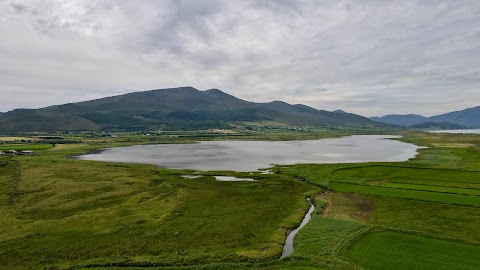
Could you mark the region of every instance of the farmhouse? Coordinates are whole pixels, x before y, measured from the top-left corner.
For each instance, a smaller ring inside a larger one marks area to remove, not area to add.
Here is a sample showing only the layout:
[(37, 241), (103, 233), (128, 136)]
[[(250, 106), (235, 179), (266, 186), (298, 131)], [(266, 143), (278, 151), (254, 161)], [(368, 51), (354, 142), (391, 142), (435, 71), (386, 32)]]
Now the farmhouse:
[(21, 151), (21, 154), (24, 155), (32, 155), (33, 153), (33, 151), (31, 150), (24, 150), (26, 151)]
[(8, 153), (12, 154), (16, 154), (19, 153), (15, 150), (9, 150)]
[(3, 156), (5, 153), (2, 151), (0, 151), (0, 156)]

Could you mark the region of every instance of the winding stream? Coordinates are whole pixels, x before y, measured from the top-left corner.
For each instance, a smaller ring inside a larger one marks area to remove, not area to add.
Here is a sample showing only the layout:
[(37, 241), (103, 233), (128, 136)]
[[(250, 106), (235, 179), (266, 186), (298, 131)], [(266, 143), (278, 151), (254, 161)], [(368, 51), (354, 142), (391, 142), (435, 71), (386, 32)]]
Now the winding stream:
[(282, 258), (283, 258), (290, 255), (294, 252), (294, 244), (293, 246), (294, 239), (296, 235), (310, 220), (315, 209), (315, 207), (312, 202), (310, 198), (307, 198), (308, 202), (310, 203), (310, 207), (304, 218), (299, 226), (289, 234), (286, 240), (281, 257)]

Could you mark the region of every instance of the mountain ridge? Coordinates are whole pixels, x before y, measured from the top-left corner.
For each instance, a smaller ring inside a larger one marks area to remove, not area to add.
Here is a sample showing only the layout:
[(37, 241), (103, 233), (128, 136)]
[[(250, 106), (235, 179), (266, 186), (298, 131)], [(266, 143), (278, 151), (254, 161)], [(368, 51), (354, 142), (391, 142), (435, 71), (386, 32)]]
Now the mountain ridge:
[(416, 129), (440, 129), (444, 130), (463, 129), (467, 129), (467, 127), (458, 124), (454, 124), (449, 122), (424, 122), (422, 123), (421, 123), (409, 126), (409, 128)]
[(379, 122), (384, 123), (402, 126), (411, 126), (430, 122), (439, 123), (449, 123), (462, 126), (469, 127), (480, 127), (480, 106), (475, 106), (477, 107), (468, 108), (461, 110), (446, 113), (429, 117), (413, 114), (392, 114), (379, 117), (370, 117), (371, 120)]
[(391, 124), (403, 126), (409, 126), (417, 124), (419, 124), (426, 121), (429, 118), (420, 115), (414, 114), (407, 114), (403, 115), (397, 114), (389, 114), (384, 116), (378, 117), (370, 117), (370, 119), (376, 121)]
[(292, 105), (282, 101), (275, 101), (263, 103), (256, 103), (240, 99), (215, 88), (201, 91), (192, 87), (179, 87), (135, 92), (74, 103), (69, 103), (36, 109), (17, 109), (6, 113), (0, 116), (0, 131), (5, 132), (57, 131), (104, 130), (126, 131), (133, 130), (188, 129), (231, 128), (231, 124), (235, 122), (249, 122), (270, 121), (298, 125), (337, 126), (341, 125), (352, 126), (384, 126), (365, 117), (353, 114), (331, 112), (317, 109), (301, 104)]

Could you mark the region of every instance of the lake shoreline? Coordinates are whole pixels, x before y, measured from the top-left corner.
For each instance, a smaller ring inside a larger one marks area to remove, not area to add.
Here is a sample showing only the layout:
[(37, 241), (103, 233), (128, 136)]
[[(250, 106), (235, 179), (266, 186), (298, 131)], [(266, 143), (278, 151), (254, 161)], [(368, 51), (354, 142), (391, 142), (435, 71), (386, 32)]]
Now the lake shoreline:
[(125, 163), (129, 164), (152, 164), (162, 168), (181, 169), (189, 169), (203, 171), (227, 171), (246, 172), (257, 171), (277, 165), (312, 164), (326, 164), (372, 162), (402, 162), (414, 157), (422, 147), (397, 140), (402, 136), (386, 135), (353, 135), (347, 137), (312, 140), (274, 141), (201, 141), (191, 144), (159, 144), (135, 145), (122, 147), (99, 149), (85, 154), (69, 157), (70, 159)]

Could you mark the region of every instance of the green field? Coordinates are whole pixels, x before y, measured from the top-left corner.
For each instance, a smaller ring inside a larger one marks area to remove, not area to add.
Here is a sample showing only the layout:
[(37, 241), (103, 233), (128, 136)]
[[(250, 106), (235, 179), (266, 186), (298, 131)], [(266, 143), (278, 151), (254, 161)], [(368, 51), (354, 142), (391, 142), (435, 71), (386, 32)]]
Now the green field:
[(404, 183), (386, 183), (381, 185), (381, 186), (385, 187), (401, 189), (408, 189), (413, 190), (426, 191), (442, 193), (446, 193), (464, 195), (476, 196), (480, 196), (480, 189), (472, 188), (463, 188), (451, 187), (447, 187), (436, 185), (430, 185), (423, 183), (412, 183), (408, 184)]
[[(34, 150), (34, 156), (0, 156), (0, 264), (2, 269), (74, 269), (82, 267), (93, 269), (358, 269), (406, 269), (442, 269), (439, 264), (446, 265), (451, 269), (474, 269), (471, 265), (478, 265), (480, 238), (480, 135), (406, 133), (402, 140), (426, 146), (417, 157), (406, 162), (277, 166), (272, 169), (275, 174), (220, 172), (225, 175), (256, 178), (256, 182), (216, 182), (212, 176), (219, 172), (201, 172), (202, 178), (186, 179), (181, 176), (193, 171), (164, 169), (149, 165), (106, 163), (65, 159), (69, 156), (100, 148), (149, 143), (191, 143), (194, 139), (211, 140), (231, 139), (264, 140), (313, 139), (346, 134), (341, 132), (319, 130), (313, 133), (274, 132), (268, 133), (216, 134), (209, 132), (168, 132), (151, 135), (123, 133), (118, 139), (91, 135), (70, 135), (41, 142), (0, 144), (1, 149)], [(310, 222), (300, 231), (295, 240), (295, 251), (291, 257), (279, 259), (287, 231), (298, 225), (309, 206), (305, 199), (306, 195), (316, 197), (317, 208)]]
[(315, 213), (311, 220), (299, 233), (295, 239), (295, 251), (293, 256), (297, 258), (307, 259), (315, 262), (327, 268), (339, 268), (339, 269), (352, 267), (351, 263), (338, 257), (340, 249), (350, 238), (363, 231), (368, 227), (364, 225), (353, 222), (336, 219), (328, 218), (320, 216), (321, 211)]
[(478, 179), (480, 179), (480, 171), (473, 171), (458, 169), (440, 169), (426, 168), (399, 166), (376, 165), (374, 166), (368, 166), (357, 168), (343, 168), (334, 171), (333, 175), (345, 179), (349, 179), (356, 182), (363, 180), (379, 180), (388, 181), (396, 179), (428, 180), (442, 182), (446, 181), (462, 183), (478, 183)]
[[(424, 254), (414, 254), (414, 258), (424, 257), (427, 262), (430, 256), (439, 256), (451, 249), (470, 251), (470, 256), (460, 256), (450, 262), (463, 261), (456, 267), (450, 265), (446, 269), (473, 269), (478, 263), (480, 239), (480, 192), (480, 135), (427, 134), (418, 133), (406, 135), (402, 140), (430, 147), (420, 150), (420, 154), (414, 159), (401, 163), (379, 163), (276, 166), (280, 173), (290, 175), (305, 182), (330, 188), (330, 192), (319, 197), (329, 205), (323, 217), (314, 218), (298, 236), (298, 253), (321, 255), (324, 249), (320, 244), (315, 245), (309, 240), (318, 237), (316, 233), (330, 222), (325, 222), (325, 218), (358, 226), (367, 226), (378, 233), (386, 231), (407, 239), (414, 237), (431, 240), (443, 249), (433, 249)], [(392, 250), (392, 254), (381, 257), (385, 259), (380, 266), (374, 266), (378, 258), (360, 254), (356, 245), (362, 244), (362, 250), (372, 244), (351, 233), (345, 232), (340, 234), (346, 239), (333, 255), (334, 259), (318, 256), (319, 264), (334, 269), (358, 269), (354, 266), (344, 262), (353, 262), (366, 269), (442, 269), (431, 263), (413, 259), (408, 251), (396, 250), (396, 239), (387, 239), (379, 250)], [(404, 260), (405, 265), (395, 268), (387, 264), (392, 257)], [(409, 242), (411, 250), (423, 249), (422, 242)], [(308, 253), (303, 252), (301, 246), (310, 243)], [(355, 253), (360, 259), (352, 260)], [(328, 243), (328, 240), (320, 240), (316, 242)], [(310, 230), (314, 226), (318, 226), (316, 230)], [(381, 252), (372, 251), (373, 254)]]
[(436, 202), (449, 204), (473, 206), (476, 207), (480, 207), (480, 197), (477, 196), (454, 194), (442, 192), (427, 191), (415, 190), (419, 185), (413, 187), (404, 185), (403, 188), (397, 188), (373, 186), (335, 182), (331, 182), (330, 187), (333, 191), (357, 193), (361, 194), (374, 195), (388, 197), (394, 197)]
[(12, 269), (22, 269), (53, 265), (68, 267), (79, 265), (107, 265), (112, 262), (135, 266), (144, 264), (157, 265), (182, 265), (222, 261), (237, 262), (275, 259), (281, 251), (286, 229), (295, 227), (305, 212), (296, 210), (309, 208), (304, 196), (320, 191), (313, 187), (281, 175), (256, 175), (257, 182), (218, 182), (209, 176), (197, 179), (185, 179), (180, 176), (189, 172), (164, 169), (145, 165), (129, 165), (58, 159), (44, 152), (44, 156), (14, 158), (0, 168), (0, 265)]
[(32, 151), (44, 150), (53, 148), (53, 144), (39, 143), (29, 143), (31, 144), (24, 143), (20, 143), (14, 144), (9, 143), (5, 144), (0, 144), (0, 151), (17, 150), (15, 151), (34, 150)]
[(426, 201), (420, 201), (408, 199), (363, 195), (352, 193), (346, 193), (330, 192), (321, 198), (329, 201), (330, 208), (327, 216), (336, 219), (352, 221), (357, 223), (373, 225), (382, 228), (415, 234), (419, 233), (433, 237), (474, 244), (480, 244), (480, 233), (473, 233), (480, 228), (480, 219), (476, 218), (480, 215), (480, 208), (445, 204), (446, 203), (434, 203)]
[(394, 180), (390, 181), (387, 183), (379, 183), (385, 186), (399, 184), (409, 184), (409, 188), (414, 188), (418, 185), (426, 187), (430, 186), (431, 187), (450, 187), (463, 189), (467, 189), (473, 192), (480, 189), (480, 183), (475, 183), (456, 181), (441, 181), (431, 180), (411, 179), (407, 179), (397, 178)]
[(366, 269), (378, 270), (389, 269), (393, 270), (400, 269), (447, 270), (454, 269), (478, 269), (480, 262), (480, 246), (475, 246), (423, 237), (391, 232), (377, 232), (368, 234), (352, 246), (348, 253), (348, 258)]

